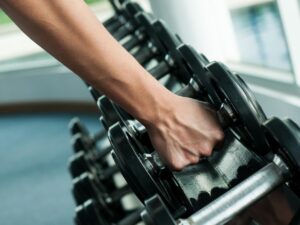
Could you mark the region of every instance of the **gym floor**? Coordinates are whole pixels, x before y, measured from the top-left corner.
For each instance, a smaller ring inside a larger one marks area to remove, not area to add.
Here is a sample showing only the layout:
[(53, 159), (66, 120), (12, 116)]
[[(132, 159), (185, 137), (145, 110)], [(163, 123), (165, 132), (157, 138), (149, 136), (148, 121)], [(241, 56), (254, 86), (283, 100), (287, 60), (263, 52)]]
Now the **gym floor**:
[(0, 132), (1, 136), (0, 140), (0, 161), (1, 165), (0, 176), (1, 183), (0, 188), (0, 224), (7, 225), (17, 225), (15, 224), (30, 225), (34, 224), (41, 225), (49, 225), (58, 224), (69, 225), (73, 224), (74, 208), (74, 203), (71, 194), (71, 180), (67, 168), (67, 161), (72, 152), (70, 145), (70, 136), (68, 128), (68, 123), (72, 117), (77, 116), (93, 131), (99, 130), (99, 123), (95, 123), (98, 115), (92, 114), (60, 113), (50, 114), (23, 114), (1, 115), (0, 120)]

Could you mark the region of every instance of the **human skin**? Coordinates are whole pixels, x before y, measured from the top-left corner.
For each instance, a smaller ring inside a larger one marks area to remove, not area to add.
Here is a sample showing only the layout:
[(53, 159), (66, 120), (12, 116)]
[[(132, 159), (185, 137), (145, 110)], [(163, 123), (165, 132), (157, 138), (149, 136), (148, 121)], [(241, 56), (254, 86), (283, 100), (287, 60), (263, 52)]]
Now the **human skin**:
[(223, 132), (218, 123), (214, 111), (195, 100), (178, 96), (170, 92), (151, 76), (108, 32), (82, 0), (54, 0), (48, 1), (26, 0), (0, 0), (0, 6), (7, 14), (29, 37), (87, 82), (117, 103), (142, 123), (147, 128), (154, 147), (168, 166), (172, 169), (179, 170), (190, 164), (198, 163), (201, 157), (211, 155), (214, 146), (223, 139)]
[[(0, 0), (0, 6), (23, 31), (33, 40), (87, 82), (116, 102), (146, 126), (154, 146), (168, 166), (172, 169), (179, 170), (190, 164), (197, 163), (202, 156), (210, 156), (215, 145), (223, 139), (223, 133), (216, 119), (215, 112), (206, 106), (192, 99), (177, 96), (166, 89), (158, 82), (127, 52), (120, 45), (106, 30), (82, 0), (53, 0), (49, 1), (27, 0)], [(270, 202), (269, 199), (250, 209), (251, 216), (258, 218), (262, 224), (271, 224), (270, 221), (276, 221), (266, 216), (269, 207), (266, 202)], [(287, 203), (280, 194), (273, 198), (273, 202)], [(249, 214), (242, 219), (236, 220), (237, 224), (246, 224)], [(292, 215), (287, 210), (284, 222), (288, 221)], [(282, 211), (273, 206), (275, 212)], [(258, 208), (260, 213), (255, 214)], [(273, 224), (286, 224), (281, 222)], [(288, 210), (286, 204), (284, 209)]]

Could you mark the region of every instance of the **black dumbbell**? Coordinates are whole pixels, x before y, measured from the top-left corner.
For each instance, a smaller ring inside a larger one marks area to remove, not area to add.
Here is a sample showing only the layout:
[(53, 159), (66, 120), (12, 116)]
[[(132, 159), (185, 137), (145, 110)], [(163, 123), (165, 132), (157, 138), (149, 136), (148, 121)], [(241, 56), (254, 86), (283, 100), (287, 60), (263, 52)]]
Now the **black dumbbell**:
[(157, 20), (152, 16), (148, 14), (144, 13), (140, 13), (135, 17), (138, 21), (144, 28), (145, 33), (147, 41), (135, 52), (134, 51), (133, 55), (137, 61), (141, 64), (146, 67), (149, 62), (154, 59), (160, 62), (165, 58), (163, 58), (167, 53), (165, 47), (163, 46), (156, 33), (156, 31), (154, 27), (156, 23), (161, 23), (161, 22)]
[[(109, 127), (120, 120), (120, 118), (122, 115), (117, 111), (116, 106), (110, 99), (105, 96), (102, 96), (102, 97), (98, 99), (97, 105), (99, 109), (101, 112), (101, 116), (102, 118), (100, 119), (103, 124), (105, 129), (108, 130)], [(128, 115), (127, 115), (125, 116), (130, 116)]]
[(269, 148), (261, 128), (262, 124), (266, 121), (266, 116), (253, 94), (240, 76), (231, 72), (223, 63), (213, 62), (206, 65), (205, 57), (199, 56), (197, 52), (189, 46), (183, 44), (179, 49), (194, 75), (193, 79), (197, 85), (198, 89), (202, 96), (202, 99), (208, 103), (217, 110), (219, 119), (224, 128), (227, 128), (231, 130), (233, 134), (238, 136), (246, 146), (252, 149), (258, 154), (263, 155), (269, 152)]
[[(78, 133), (72, 136), (71, 139), (71, 145), (73, 146), (74, 152), (82, 151), (89, 152), (101, 152), (102, 148), (105, 152), (109, 147), (106, 143), (107, 137), (106, 138), (106, 133), (103, 131), (100, 132), (92, 138), (89, 136), (84, 135), (80, 133)], [(101, 143), (101, 149), (98, 149), (97, 145), (96, 144), (97, 140), (100, 145)]]
[(154, 196), (146, 200), (144, 204), (145, 206), (145, 210), (141, 213), (141, 217), (145, 225), (176, 225), (177, 223), (173, 215), (172, 215), (167, 207), (159, 196), (160, 195), (154, 195)]
[[(191, 74), (188, 70), (188, 67), (184, 63), (182, 56), (178, 50), (178, 47), (183, 44), (178, 35), (174, 34), (167, 26), (162, 20), (154, 24), (154, 28), (159, 39), (166, 50), (164, 57), (162, 61), (158, 63), (158, 65), (150, 69), (149, 71), (157, 80), (168, 74), (176, 77), (181, 83), (187, 84), (191, 78)], [(138, 15), (142, 17), (142, 14)]]
[(124, 10), (123, 12), (121, 5), (126, 1), (118, 0), (109, 0), (110, 3), (114, 11), (114, 15), (105, 21), (104, 20), (103, 24), (109, 32), (113, 33), (117, 30), (127, 22), (126, 14), (124, 14)]
[(294, 121), (290, 119), (286, 119), (282, 120), (276, 117), (274, 117), (266, 121), (264, 125), (265, 131), (269, 144), (273, 150), (273, 153), (281, 158), (289, 169), (289, 178), (286, 183), (297, 196), (300, 197), (300, 136), (300, 128)]
[(125, 24), (120, 27), (114, 32), (112, 34), (115, 38), (116, 40), (120, 41), (126, 37), (126, 36), (131, 35), (139, 28), (139, 25), (135, 19), (135, 15), (138, 13), (143, 11), (143, 10), (139, 4), (132, 2), (127, 2), (122, 5), (123, 14), (124, 12), (126, 19), (127, 19)]
[(76, 207), (75, 211), (76, 215), (74, 221), (76, 225), (97, 225), (101, 224), (106, 225), (110, 225), (111, 223), (105, 218), (100, 214), (100, 212), (97, 207), (96, 202), (91, 199), (79, 206)]
[[(146, 143), (140, 140), (137, 136), (118, 124), (114, 124), (109, 130), (108, 134), (114, 150), (112, 155), (116, 163), (127, 182), (131, 187), (134, 192), (142, 202), (156, 193), (159, 193), (172, 212), (177, 210), (183, 206), (188, 212), (192, 212), (218, 197), (218, 196), (246, 178), (263, 166), (247, 149), (245, 146), (229, 133), (226, 137), (226, 141), (221, 149), (217, 149), (220, 153), (209, 159), (203, 159), (200, 164), (187, 168), (181, 172), (177, 173), (172, 172), (162, 164), (156, 152), (154, 152), (150, 142)], [(229, 167), (226, 161), (233, 160), (238, 163)], [(206, 182), (206, 185), (202, 186), (200, 181)], [(140, 127), (138, 131), (145, 133)], [(192, 186), (194, 187), (191, 191)]]
[(96, 103), (97, 101), (97, 99), (103, 95), (97, 90), (91, 86), (88, 86), (88, 89), (93, 98)]
[(72, 136), (77, 134), (81, 134), (83, 136), (87, 137), (89, 140), (89, 142), (96, 142), (102, 139), (106, 138), (106, 134), (105, 130), (102, 130), (92, 135), (88, 130), (86, 126), (82, 123), (78, 117), (74, 117), (69, 123), (69, 129)]
[(75, 212), (76, 212), (75, 223), (77, 225), (129, 225), (133, 225), (137, 224), (141, 221), (140, 214), (142, 210), (143, 209), (136, 209), (126, 213), (125, 215), (116, 222), (113, 222), (103, 216), (97, 204), (94, 200), (90, 199), (83, 204), (79, 206), (77, 206)]
[(78, 206), (83, 203), (90, 198), (94, 199), (97, 203), (99, 208), (103, 214), (113, 221), (116, 213), (120, 213), (121, 214), (124, 210), (120, 202), (123, 197), (131, 193), (131, 189), (126, 185), (120, 188), (113, 190), (108, 190), (99, 182), (97, 180), (91, 173), (85, 173), (78, 177), (73, 180), (73, 196)]
[(93, 158), (88, 154), (82, 151), (79, 151), (69, 158), (69, 170), (72, 177), (74, 178), (85, 172), (89, 172), (94, 174), (98, 176), (100, 180), (106, 180), (110, 178), (116, 173), (118, 172), (118, 169), (114, 166), (110, 166), (106, 163), (103, 163), (103, 159), (106, 155), (106, 153), (103, 157), (102, 155), (98, 156), (98, 158)]
[[(141, 152), (141, 150), (136, 150), (137, 146), (141, 146), (136, 144), (139, 141), (135, 140), (131, 141), (135, 144), (131, 144), (130, 138), (133, 135), (127, 135), (123, 133), (123, 128), (117, 127), (110, 129), (109, 136), (113, 146), (114, 150), (113, 156), (117, 164), (121, 169), (122, 172), (125, 177), (128, 176), (127, 181), (130, 185), (135, 186), (134, 190), (140, 198), (140, 199), (144, 199), (151, 194), (145, 193), (148, 191), (153, 194), (154, 193), (161, 192), (157, 187), (160, 181), (155, 180), (149, 171), (147, 173), (147, 169), (144, 164), (147, 164), (147, 160), (141, 159), (139, 155), (135, 155), (134, 153)], [(202, 77), (196, 77), (196, 79), (189, 83), (188, 88), (184, 89), (185, 94), (193, 93), (197, 93), (200, 95), (204, 92), (198, 87), (202, 84), (199, 82), (195, 82), (195, 80), (200, 79), (202, 80)], [(197, 54), (196, 61), (200, 64), (202, 71), (197, 71), (200, 72), (205, 71), (205, 67), (204, 67), (207, 62), (206, 58)], [(226, 176), (230, 177), (232, 183), (227, 185), (233, 185), (236, 181), (234, 175), (230, 174)], [(260, 168), (259, 163), (255, 163), (254, 169), (251, 173)], [(251, 159), (252, 155), (248, 155), (250, 156), (244, 159), (247, 164)], [(146, 180), (150, 181), (154, 181), (151, 184), (143, 185), (147, 183), (143, 181)], [(216, 190), (213, 197), (217, 196), (220, 190)], [(242, 143), (237, 143), (241, 148), (245, 148)], [(243, 179), (251, 174), (243, 174), (242, 180)], [(122, 146), (126, 146), (125, 150), (121, 152)], [(125, 159), (131, 155), (130, 162)], [(130, 169), (124, 165), (133, 165)], [(236, 169), (244, 165), (238, 164)], [(135, 171), (134, 172), (136, 166), (137, 167), (141, 168)], [(220, 188), (230, 188), (226, 186)], [(141, 184), (135, 184), (139, 182)], [(150, 185), (153, 189), (151, 190)], [(234, 138), (231, 139), (234, 140)], [(127, 172), (124, 171), (127, 170)]]
[(74, 117), (69, 123), (69, 127), (68, 125), (71, 135), (79, 134), (78, 133), (86, 136), (90, 136), (90, 134), (86, 126), (82, 123), (78, 117)]
[[(125, 49), (130, 52), (137, 47), (140, 47), (145, 44), (145, 42), (149, 40), (149, 32), (147, 31), (147, 27), (149, 30), (149, 22), (152, 22), (156, 20), (156, 18), (151, 14), (142, 11), (134, 10), (136, 11), (130, 14), (134, 14), (134, 18), (133, 19), (137, 25), (138, 28), (134, 30), (129, 39), (123, 42), (122, 44)], [(146, 21), (142, 20), (139, 19), (139, 18), (141, 14), (146, 16), (147, 17)], [(128, 9), (128, 11), (134, 11), (129, 9)]]
[[(264, 123), (263, 127), (265, 132), (266, 138), (272, 150), (265, 158), (267, 164), (261, 169), (214, 201), (207, 205), (197, 212), (187, 218), (176, 221), (177, 217), (172, 215), (170, 211), (159, 196), (154, 196), (145, 201), (145, 205), (146, 211), (143, 212), (142, 217), (147, 225), (160, 225), (165, 224), (174, 225), (179, 223), (188, 225), (195, 224), (208, 224), (213, 225), (226, 223), (237, 215), (281, 185), (286, 183), (298, 197), (300, 193), (299, 190), (300, 167), (299, 163), (300, 135), (300, 128), (296, 123), (289, 119), (282, 120), (276, 117), (270, 119)], [(297, 215), (292, 224), (298, 220)]]

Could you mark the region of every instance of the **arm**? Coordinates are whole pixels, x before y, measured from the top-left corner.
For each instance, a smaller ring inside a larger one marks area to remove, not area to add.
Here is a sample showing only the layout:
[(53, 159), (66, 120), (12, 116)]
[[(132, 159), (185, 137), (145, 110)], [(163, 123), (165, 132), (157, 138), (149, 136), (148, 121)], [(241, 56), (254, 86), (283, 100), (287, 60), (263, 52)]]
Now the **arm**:
[(67, 0), (40, 1), (34, 0), (0, 0), (0, 6), (27, 35), (42, 47), (83, 79), (102, 92), (121, 106), (145, 125), (149, 132), (152, 141), (156, 149), (171, 168), (180, 169), (189, 164), (198, 162), (200, 155), (210, 155), (215, 144), (222, 139), (223, 134), (217, 123), (213, 112), (193, 100), (177, 96), (166, 89), (157, 81), (125, 50), (116, 42), (82, 0), (75, 0), (71, 2)]

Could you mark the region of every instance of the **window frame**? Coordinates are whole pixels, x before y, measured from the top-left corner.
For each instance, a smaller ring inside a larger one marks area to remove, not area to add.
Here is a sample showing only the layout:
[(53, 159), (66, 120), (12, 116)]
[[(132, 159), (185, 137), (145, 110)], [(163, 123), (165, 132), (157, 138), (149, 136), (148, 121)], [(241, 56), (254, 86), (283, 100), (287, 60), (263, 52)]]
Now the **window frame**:
[(276, 0), (279, 10), (280, 13), (287, 44), (288, 45), (291, 62), (293, 69), (293, 71), (295, 82), (299, 87), (300, 85), (300, 30), (300, 5), (299, 0)]
[[(300, 40), (300, 11), (299, 0), (255, 0), (247, 1), (225, 0), (226, 9), (230, 18), (226, 21), (222, 22), (224, 26), (233, 32), (230, 36), (235, 38), (235, 35), (231, 19), (230, 12), (231, 10), (263, 4), (270, 2), (274, 2), (277, 6), (279, 11), (281, 23), (290, 58), (292, 68), (291, 72), (287, 71), (283, 71), (275, 69), (262, 67), (241, 62), (238, 62), (236, 55), (238, 55), (237, 50), (237, 46), (230, 46), (231, 49), (234, 49), (234, 53), (228, 53), (224, 54), (224, 59), (226, 63), (230, 68), (239, 73), (245, 76), (254, 77), (259, 80), (269, 80), (273, 82), (288, 84), (292, 86), (296, 84), (300, 87), (300, 42), (296, 40)], [(296, 24), (299, 24), (299, 26), (292, 26)]]

